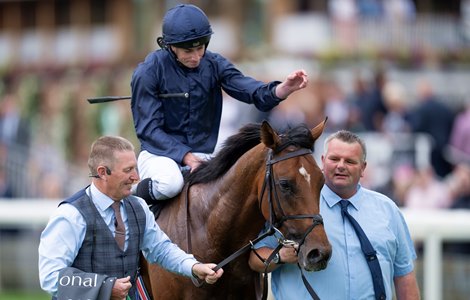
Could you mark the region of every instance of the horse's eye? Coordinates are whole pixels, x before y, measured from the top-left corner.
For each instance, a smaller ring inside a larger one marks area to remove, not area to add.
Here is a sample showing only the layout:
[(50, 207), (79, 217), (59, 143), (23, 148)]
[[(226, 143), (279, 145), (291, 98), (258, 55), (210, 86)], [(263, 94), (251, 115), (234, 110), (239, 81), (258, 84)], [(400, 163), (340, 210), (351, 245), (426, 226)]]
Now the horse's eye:
[(280, 187), (283, 192), (292, 192), (293, 189), (292, 186), (288, 180), (282, 179), (278, 181), (278, 183)]

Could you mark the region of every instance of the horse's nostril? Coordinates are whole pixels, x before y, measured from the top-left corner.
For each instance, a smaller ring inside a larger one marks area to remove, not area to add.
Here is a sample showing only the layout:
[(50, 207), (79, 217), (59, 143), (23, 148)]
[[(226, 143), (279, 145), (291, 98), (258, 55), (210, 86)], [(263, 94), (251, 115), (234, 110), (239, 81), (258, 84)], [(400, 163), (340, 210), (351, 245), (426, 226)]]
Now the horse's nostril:
[(316, 263), (322, 259), (320, 251), (318, 249), (314, 249), (308, 253), (307, 257), (308, 261), (312, 263)]
[(311, 264), (325, 263), (328, 262), (331, 256), (331, 252), (327, 251), (323, 251), (320, 249), (314, 249), (310, 251), (307, 256), (307, 261)]

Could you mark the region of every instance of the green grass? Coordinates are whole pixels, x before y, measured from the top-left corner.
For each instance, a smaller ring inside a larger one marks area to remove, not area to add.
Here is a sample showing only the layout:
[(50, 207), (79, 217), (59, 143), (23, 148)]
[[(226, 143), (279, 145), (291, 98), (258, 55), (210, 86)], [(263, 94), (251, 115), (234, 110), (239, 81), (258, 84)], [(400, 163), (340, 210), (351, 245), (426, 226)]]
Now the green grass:
[(6, 292), (0, 291), (0, 300), (50, 300), (51, 296), (48, 294), (44, 292), (39, 291), (37, 292), (29, 292), (5, 291)]

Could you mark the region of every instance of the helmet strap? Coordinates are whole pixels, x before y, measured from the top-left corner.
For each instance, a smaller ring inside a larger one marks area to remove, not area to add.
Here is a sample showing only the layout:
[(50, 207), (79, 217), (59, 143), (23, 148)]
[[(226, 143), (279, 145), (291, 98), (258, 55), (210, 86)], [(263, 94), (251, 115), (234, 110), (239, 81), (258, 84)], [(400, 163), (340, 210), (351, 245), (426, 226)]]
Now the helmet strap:
[(156, 40), (156, 41), (158, 45), (161, 49), (167, 49), (168, 47), (165, 42), (164, 43), (163, 37), (158, 37)]

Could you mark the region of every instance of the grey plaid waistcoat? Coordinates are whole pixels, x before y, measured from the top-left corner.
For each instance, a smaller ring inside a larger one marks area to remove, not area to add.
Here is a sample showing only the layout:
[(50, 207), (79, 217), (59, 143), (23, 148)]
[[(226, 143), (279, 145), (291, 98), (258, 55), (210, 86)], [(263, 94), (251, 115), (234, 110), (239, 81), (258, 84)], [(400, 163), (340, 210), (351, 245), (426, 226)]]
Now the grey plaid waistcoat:
[(82, 245), (72, 265), (72, 266), (85, 272), (89, 272), (114, 276), (120, 278), (131, 276), (131, 280), (133, 287), (128, 295), (134, 295), (135, 277), (139, 266), (140, 240), (145, 232), (146, 217), (144, 211), (137, 200), (132, 196), (125, 198), (123, 202), (127, 215), (128, 229), (128, 244), (126, 250), (122, 251), (116, 242), (113, 234), (103, 220), (95, 206), (84, 189), (65, 201), (76, 207), (86, 221), (87, 227), (85, 237)]

